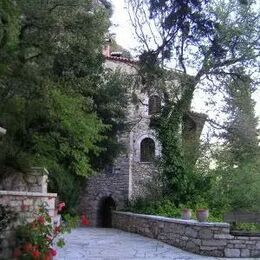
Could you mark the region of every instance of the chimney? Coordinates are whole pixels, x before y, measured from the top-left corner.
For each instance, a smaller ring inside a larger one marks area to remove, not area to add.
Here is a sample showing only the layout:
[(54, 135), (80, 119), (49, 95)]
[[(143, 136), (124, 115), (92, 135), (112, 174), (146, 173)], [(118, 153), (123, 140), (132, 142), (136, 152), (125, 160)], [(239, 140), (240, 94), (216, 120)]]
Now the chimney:
[(105, 45), (103, 47), (102, 54), (106, 57), (110, 57), (111, 51), (110, 45), (111, 41), (109, 38), (107, 41), (106, 39)]

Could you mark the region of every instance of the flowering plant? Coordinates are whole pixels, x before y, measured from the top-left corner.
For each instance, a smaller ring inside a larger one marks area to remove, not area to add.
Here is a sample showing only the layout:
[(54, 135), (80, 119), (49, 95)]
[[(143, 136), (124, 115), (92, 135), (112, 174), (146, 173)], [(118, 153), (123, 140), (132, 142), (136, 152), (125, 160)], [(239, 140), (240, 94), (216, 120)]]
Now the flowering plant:
[[(16, 259), (41, 260), (51, 260), (56, 254), (56, 250), (53, 248), (54, 242), (54, 239), (57, 246), (61, 247), (65, 246), (64, 239), (59, 235), (70, 231), (73, 227), (77, 226), (78, 221), (78, 217), (70, 217), (66, 216), (66, 221), (59, 226), (53, 225), (47, 209), (48, 204), (45, 203), (40, 206), (38, 211), (35, 215), (35, 218), (33, 222), (18, 226), (17, 231), (16, 229), (17, 235), (18, 245), (14, 252), (14, 256)], [(61, 211), (65, 207), (65, 203), (60, 203), (58, 206), (58, 210)]]

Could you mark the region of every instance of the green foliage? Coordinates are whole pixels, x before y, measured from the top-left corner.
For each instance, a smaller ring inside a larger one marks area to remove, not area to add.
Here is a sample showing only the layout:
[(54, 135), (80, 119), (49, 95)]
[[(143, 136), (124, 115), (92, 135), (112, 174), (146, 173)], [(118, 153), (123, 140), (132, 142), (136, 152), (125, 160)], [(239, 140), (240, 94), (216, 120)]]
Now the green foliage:
[[(10, 68), (9, 63), (14, 55), (16, 48), (18, 44), (18, 40), (20, 27), (20, 22), (19, 13), (16, 5), (14, 1), (6, 0), (2, 0), (0, 3), (0, 78), (3, 73), (7, 74)], [(1, 85), (1, 78), (0, 80), (0, 87)]]
[(239, 210), (259, 211), (260, 199), (260, 193), (259, 189), (260, 181), (260, 174), (259, 170), (260, 162), (260, 150), (258, 145), (257, 128), (257, 119), (254, 110), (254, 103), (251, 96), (254, 90), (250, 78), (241, 72), (241, 76), (227, 83), (227, 91), (226, 100), (227, 104), (224, 109), (229, 116), (226, 130), (221, 135), (225, 143), (214, 153), (216, 162), (216, 167), (210, 172), (214, 177), (214, 184), (211, 190), (210, 196), (213, 207), (222, 207), (228, 210)]
[[(170, 112), (166, 110), (172, 108), (166, 106), (161, 117), (159, 127), (157, 130), (159, 139), (162, 145), (162, 155), (159, 167), (165, 180), (164, 183), (165, 184), (164, 191), (167, 196), (170, 196), (176, 205), (183, 204), (190, 202), (192, 203), (201, 199), (210, 187), (210, 178), (201, 171), (195, 168), (195, 162), (185, 153), (184, 138), (181, 127), (183, 123), (183, 117), (189, 103), (190, 99), (189, 95), (187, 95), (185, 100), (175, 105), (170, 118), (166, 115)], [(196, 146), (200, 146), (197, 142)]]
[(56, 255), (56, 251), (53, 249), (54, 243), (59, 247), (63, 247), (65, 244), (64, 240), (60, 235), (69, 232), (78, 225), (79, 217), (71, 217), (68, 215), (66, 215), (66, 223), (64, 222), (59, 226), (53, 226), (52, 221), (47, 210), (48, 204), (44, 202), (35, 213), (35, 218), (33, 222), (20, 225), (16, 228), (16, 235), (18, 243), (15, 251), (19, 259), (33, 259), (41, 257), (42, 258), (47, 256), (51, 257)]
[(11, 152), (5, 153), (4, 163), (13, 163), (19, 163), (20, 158), (20, 150), (24, 161), (29, 161), (33, 164), (49, 166), (54, 161), (62, 164), (66, 164), (68, 170), (72, 173), (78, 175), (87, 175), (91, 174), (91, 168), (88, 156), (90, 152), (97, 154), (100, 149), (94, 144), (102, 139), (101, 134), (104, 126), (95, 114), (87, 111), (83, 99), (77, 96), (73, 97), (63, 94), (58, 90), (49, 90), (47, 95), (29, 101), (21, 97), (14, 97), (7, 102), (1, 107), (2, 115), (2, 121), (8, 128), (8, 134), (1, 146)]
[[(139, 198), (129, 204), (125, 211), (130, 211), (135, 213), (153, 215), (163, 216), (176, 218), (180, 218), (184, 208), (188, 208), (192, 210), (192, 219), (196, 219), (196, 210), (200, 208), (208, 208), (208, 203), (204, 201), (205, 202), (196, 202), (192, 203), (190, 202), (186, 204), (181, 204), (177, 206), (169, 199), (161, 197), (156, 200), (152, 200), (149, 198), (143, 199)], [(224, 212), (219, 210), (211, 210), (210, 208), (209, 221), (214, 222), (223, 222)]]
[(2, 0), (0, 3), (0, 54), (3, 54), (1, 49), (5, 49), (7, 51), (13, 50), (16, 46), (18, 42), (19, 26), (18, 10), (14, 1), (6, 0)]
[(140, 198), (130, 203), (128, 207), (124, 210), (142, 214), (157, 215), (171, 217), (180, 217), (181, 213), (180, 209), (176, 208), (176, 206), (168, 199), (160, 199), (156, 201), (152, 201), (148, 199), (142, 199)]
[[(158, 69), (164, 70), (165, 60), (171, 59), (180, 71), (178, 79), (180, 86), (181, 92), (176, 101), (166, 100), (164, 110), (162, 114), (158, 134), (159, 139), (162, 145), (162, 153), (161, 170), (165, 178), (165, 190), (167, 195), (171, 197), (175, 204), (200, 201), (202, 197), (207, 197), (211, 185), (215, 185), (211, 176), (204, 173), (200, 169), (196, 169), (194, 160), (189, 160), (190, 156), (187, 152), (183, 122), (185, 115), (190, 112), (191, 103), (195, 91), (200, 85), (203, 89), (208, 83), (204, 84), (204, 77), (213, 82), (213, 88), (217, 94), (223, 82), (232, 75), (242, 74), (234, 68), (251, 66), (252, 71), (257, 63), (259, 40), (259, 15), (254, 1), (249, 1), (245, 4), (240, 4), (238, 0), (226, 1), (159, 1), (155, 0), (145, 1), (128, 1), (133, 11), (139, 18), (133, 20), (138, 37), (144, 47), (141, 59), (144, 69), (142, 76), (156, 83), (155, 73), (159, 77)], [(156, 27), (148, 28), (156, 37), (146, 37), (145, 28), (150, 18)], [(237, 142), (238, 153), (246, 154), (241, 149), (248, 147), (246, 141), (244, 146)], [(242, 125), (240, 120), (237, 124), (236, 128), (240, 125), (246, 130), (248, 123), (246, 119)], [(240, 84), (238, 94), (242, 97), (246, 92)], [(188, 76), (188, 70), (191, 66), (194, 72), (194, 77)], [(248, 136), (254, 133), (254, 124), (251, 123), (252, 130), (247, 130)], [(252, 103), (246, 101), (249, 111), (252, 107)], [(248, 114), (248, 120), (252, 119), (246, 110), (243, 115)], [(241, 176), (240, 181), (245, 180)]]
[(17, 2), (16, 9), (20, 24), (18, 28), (19, 36), (16, 50), (11, 54), (3, 49), (3, 61), (9, 69), (0, 75), (0, 122), (8, 131), (1, 145), (0, 164), (11, 166), (25, 172), (32, 166), (42, 166), (47, 168), (49, 172), (49, 189), (54, 192), (58, 192), (62, 200), (66, 201), (70, 211), (74, 211), (80, 190), (80, 186), (84, 184), (84, 178), (100, 170), (107, 163), (112, 161), (121, 148), (117, 142), (117, 133), (123, 126), (125, 100), (124, 77), (104, 70), (101, 49), (110, 23), (108, 10), (87, 0), (58, 2), (54, 1), (32, 1), (22, 0)]

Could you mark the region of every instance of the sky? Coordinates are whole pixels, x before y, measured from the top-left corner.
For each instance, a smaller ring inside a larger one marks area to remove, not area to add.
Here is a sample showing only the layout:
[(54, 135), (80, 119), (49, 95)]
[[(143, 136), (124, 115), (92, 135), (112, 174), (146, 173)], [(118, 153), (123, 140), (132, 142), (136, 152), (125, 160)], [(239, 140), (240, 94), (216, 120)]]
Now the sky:
[[(115, 35), (117, 43), (126, 49), (135, 54), (135, 50), (138, 46), (138, 42), (134, 35), (134, 29), (132, 28), (124, 0), (111, 0), (113, 7), (114, 12), (111, 20), (114, 25), (112, 26), (111, 30)], [(194, 109), (198, 112), (205, 112), (206, 108), (201, 101), (203, 98), (205, 101), (205, 95), (200, 93), (195, 96), (193, 104)], [(256, 102), (255, 108), (256, 114), (259, 118), (259, 126), (260, 124), (260, 90), (256, 91), (253, 97)]]

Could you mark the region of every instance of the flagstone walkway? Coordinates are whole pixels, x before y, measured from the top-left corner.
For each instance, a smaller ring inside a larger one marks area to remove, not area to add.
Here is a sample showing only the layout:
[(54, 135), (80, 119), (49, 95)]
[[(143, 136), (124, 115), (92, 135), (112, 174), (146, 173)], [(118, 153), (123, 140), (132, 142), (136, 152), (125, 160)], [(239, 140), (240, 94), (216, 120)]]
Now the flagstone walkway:
[(66, 244), (64, 248), (58, 250), (58, 253), (54, 260), (128, 260), (132, 259), (141, 260), (145, 259), (154, 260), (159, 260), (161, 259), (166, 260), (170, 259), (179, 260), (191, 260), (196, 259), (209, 260), (222, 259), (224, 258), (205, 257), (193, 254), (158, 241), (135, 234), (129, 233), (114, 229), (94, 228), (77, 228), (65, 237)]

